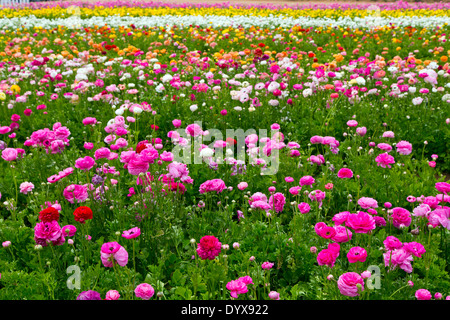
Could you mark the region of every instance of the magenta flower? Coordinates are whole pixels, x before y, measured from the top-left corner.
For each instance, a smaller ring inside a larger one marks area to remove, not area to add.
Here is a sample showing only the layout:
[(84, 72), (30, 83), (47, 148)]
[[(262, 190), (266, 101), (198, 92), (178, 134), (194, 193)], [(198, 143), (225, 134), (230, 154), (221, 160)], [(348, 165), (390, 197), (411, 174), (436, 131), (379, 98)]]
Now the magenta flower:
[(81, 170), (86, 171), (90, 170), (95, 164), (95, 162), (93, 158), (89, 156), (85, 156), (87, 157), (77, 159), (75, 162), (75, 167)]
[(134, 292), (135, 292), (136, 297), (140, 298), (144, 300), (149, 300), (154, 294), (154, 289), (151, 285), (146, 283), (141, 283), (143, 284), (140, 284), (136, 287)]
[(333, 216), (332, 221), (336, 224), (334, 225), (338, 226), (346, 222), (349, 214), (351, 213), (349, 211), (345, 211), (343, 212), (338, 213)]
[(358, 200), (358, 204), (364, 209), (373, 208), (377, 208), (378, 206), (378, 204), (376, 200), (372, 198), (367, 197), (363, 197)]
[(319, 209), (322, 205), (322, 201), (325, 199), (326, 193), (320, 190), (315, 190), (310, 193), (309, 193), (308, 197), (313, 201), (317, 201), (319, 204)]
[(227, 283), (226, 288), (231, 291), (230, 292), (231, 297), (235, 298), (239, 298), (238, 297), (239, 294), (243, 294), (248, 292), (248, 290), (247, 286), (242, 280), (238, 279), (239, 280), (233, 280)]
[(125, 239), (130, 239), (137, 238), (141, 233), (141, 232), (140, 228), (136, 227), (133, 228), (126, 231), (123, 231), (122, 237), (127, 238)]
[(401, 241), (397, 238), (393, 236), (387, 236), (387, 237), (383, 242), (384, 246), (387, 251), (389, 251), (402, 248), (403, 245)]
[(99, 294), (98, 292), (91, 290), (87, 290), (89, 291), (85, 291), (81, 292), (77, 297), (76, 300), (101, 300), (100, 292)]
[(261, 269), (271, 269), (274, 265), (274, 263), (268, 262), (264, 262), (261, 267), (263, 268)]
[(299, 211), (303, 214), (307, 214), (306, 213), (310, 212), (311, 209), (309, 204), (304, 202), (303, 202), (299, 204), (298, 203), (298, 207)]
[(239, 280), (245, 283), (246, 285), (253, 284), (253, 281), (251, 277), (247, 275), (248, 276), (241, 277), (237, 280)]
[(386, 267), (390, 266), (390, 270), (394, 270), (398, 267), (408, 273), (412, 273), (412, 267), (411, 263), (413, 259), (412, 255), (406, 250), (402, 248), (398, 249), (384, 253), (383, 256), (385, 264)]
[(224, 181), (220, 179), (214, 179), (212, 180), (208, 180), (200, 185), (200, 186), (199, 190), (201, 194), (208, 192), (214, 191), (218, 193), (222, 192), (225, 188), (226, 190), (226, 186)]
[(353, 173), (351, 169), (345, 168), (341, 168), (338, 172), (338, 177), (341, 178), (351, 178), (353, 177)]
[(83, 202), (88, 198), (87, 187), (86, 187), (82, 185), (78, 185), (72, 184), (65, 188), (63, 192), (63, 196), (67, 199), (66, 200), (73, 204), (76, 200), (76, 202), (79, 203)]
[(365, 212), (361, 211), (360, 211), (356, 214), (349, 214), (347, 218), (346, 225), (346, 226), (351, 228), (357, 233), (368, 233), (375, 229), (375, 227), (376, 227), (374, 218), (369, 214)]
[(312, 187), (312, 183), (313, 184), (315, 183), (315, 179), (311, 176), (304, 176), (300, 179), (299, 183), (301, 186), (308, 185)]
[(2, 152), (2, 158), (6, 161), (13, 161), (17, 159), (18, 153), (16, 149), (12, 148), (5, 148)]
[(364, 289), (364, 281), (362, 277), (357, 273), (353, 272), (348, 272), (343, 274), (339, 277), (339, 278), (337, 282), (340, 293), (346, 296), (354, 297), (359, 295), (358, 290), (357, 284), (360, 284), (362, 292)]
[(118, 300), (120, 297), (120, 293), (116, 290), (110, 290), (106, 293), (105, 300)]
[(206, 235), (200, 239), (200, 241), (197, 246), (197, 253), (203, 261), (205, 259), (212, 260), (220, 254), (221, 250), (221, 245), (222, 245), (216, 237), (208, 235)]
[(391, 168), (391, 164), (394, 164), (395, 162), (395, 158), (387, 153), (384, 153), (379, 155), (375, 158), (375, 162), (376, 161), (378, 166), (380, 166), (384, 168), (389, 167), (387, 168)]
[(336, 234), (330, 239), (338, 243), (342, 243), (350, 241), (352, 238), (352, 231), (347, 228), (343, 226), (339, 226), (339, 225), (334, 227)]
[(268, 295), (271, 300), (280, 300), (280, 295), (279, 293), (275, 291), (270, 291)]
[(422, 255), (426, 253), (426, 250), (423, 245), (417, 242), (410, 242), (408, 243), (404, 243), (403, 248), (404, 249), (408, 252), (415, 256), (415, 257), (422, 258)]
[(435, 188), (440, 192), (446, 194), (450, 193), (450, 183), (443, 182), (439, 182), (435, 184)]
[(121, 266), (125, 266), (128, 262), (128, 252), (119, 243), (115, 242), (109, 242), (103, 244), (101, 248), (101, 261), (105, 267), (112, 267), (115, 262)]
[(415, 294), (415, 296), (417, 299), (418, 300), (431, 300), (431, 294), (428, 290), (424, 289), (418, 289)]
[(278, 192), (269, 197), (269, 204), (271, 208), (275, 210), (276, 213), (282, 212), (286, 201), (285, 200), (285, 196), (281, 193)]
[(411, 219), (411, 213), (407, 210), (403, 208), (399, 207), (397, 207), (392, 209), (392, 213), (391, 217), (393, 225), (397, 228), (406, 227), (410, 226), (412, 220)]
[(49, 222), (41, 222), (37, 223), (34, 229), (35, 233), (34, 237), (35, 243), (41, 245), (44, 247), (51, 243), (55, 246), (56, 245), (61, 245), (65, 243), (65, 238), (62, 232), (61, 228), (56, 220)]
[(361, 247), (352, 247), (349, 251), (347, 255), (348, 261), (351, 263), (361, 262), (365, 262), (367, 257), (367, 253), (365, 249)]
[(412, 151), (412, 144), (406, 141), (404, 141), (402, 140), (396, 144), (396, 148), (398, 153), (404, 155), (409, 155)]
[(334, 251), (328, 248), (326, 249), (321, 250), (317, 256), (317, 261), (319, 265), (326, 265), (331, 268), (334, 267), (335, 262), (337, 257)]

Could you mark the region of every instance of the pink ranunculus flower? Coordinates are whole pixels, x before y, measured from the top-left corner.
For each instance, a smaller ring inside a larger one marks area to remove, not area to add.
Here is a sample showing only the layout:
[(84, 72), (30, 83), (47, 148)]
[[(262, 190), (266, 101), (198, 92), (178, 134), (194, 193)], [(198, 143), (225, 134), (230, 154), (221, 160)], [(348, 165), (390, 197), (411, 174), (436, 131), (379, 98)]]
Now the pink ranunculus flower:
[(415, 296), (417, 300), (431, 300), (432, 296), (430, 292), (431, 291), (429, 291), (425, 289), (419, 289), (415, 292)]
[(404, 155), (409, 155), (412, 151), (412, 144), (407, 141), (402, 140), (396, 144), (396, 148), (398, 153)]
[(270, 291), (268, 295), (271, 300), (280, 300), (280, 294), (278, 292), (274, 291)]
[(136, 287), (134, 292), (135, 292), (136, 297), (140, 298), (144, 300), (149, 300), (154, 294), (154, 289), (151, 285), (146, 283), (141, 283), (143, 284), (140, 284)]
[(412, 267), (411, 262), (413, 261), (413, 257), (412, 254), (403, 248), (399, 248), (401, 249), (396, 249), (392, 251), (389, 251), (383, 254), (384, 261), (386, 267), (390, 266), (390, 270), (394, 270), (398, 267), (408, 273), (412, 273)]
[(402, 248), (403, 244), (399, 239), (393, 236), (387, 236), (385, 240), (383, 242), (384, 246), (387, 251), (391, 251), (393, 250)]
[(261, 266), (263, 270), (264, 269), (268, 269), (267, 270), (271, 269), (274, 265), (274, 263), (268, 262), (264, 262), (264, 264), (263, 262)]
[(127, 239), (131, 239), (136, 238), (141, 234), (141, 232), (140, 228), (136, 227), (130, 229), (129, 230), (123, 231), (122, 236), (123, 237)]
[(208, 180), (202, 184), (200, 186), (199, 190), (201, 194), (208, 192), (214, 191), (218, 193), (222, 192), (225, 188), (226, 190), (226, 186), (224, 181), (220, 179), (211, 179), (213, 180)]
[(286, 201), (285, 200), (285, 196), (281, 193), (278, 192), (270, 196), (269, 200), (269, 204), (274, 211), (278, 213), (283, 211), (284, 206)]
[(353, 177), (353, 173), (351, 169), (345, 168), (341, 168), (338, 172), (338, 177), (341, 178), (351, 178)]
[(92, 117), (87, 117), (82, 120), (82, 122), (85, 126), (90, 125), (95, 125), (97, 123), (97, 119)]
[(236, 298), (238, 298), (238, 295), (241, 294), (247, 293), (248, 291), (247, 285), (241, 280), (237, 279), (239, 280), (233, 280), (227, 283), (226, 288), (231, 291), (230, 292), (231, 297)]
[(173, 153), (167, 151), (163, 151), (160, 155), (160, 159), (163, 161), (168, 162), (170, 162), (174, 160), (174, 156)]
[(450, 192), (450, 183), (444, 182), (439, 182), (435, 184), (435, 187), (437, 190), (438, 191), (445, 194), (449, 194)]
[(75, 201), (78, 203), (84, 202), (88, 197), (87, 187), (80, 185), (72, 184), (65, 188), (63, 192), (63, 197), (64, 195), (65, 199), (71, 203), (75, 203)]
[(55, 220), (49, 222), (41, 222), (37, 223), (34, 229), (35, 233), (34, 235), (34, 239), (36, 243), (45, 247), (50, 243), (54, 245), (60, 245), (65, 242), (65, 238), (62, 232), (62, 230), (57, 221)]
[(109, 242), (103, 244), (101, 248), (101, 261), (105, 267), (113, 267), (113, 264), (116, 263), (121, 266), (125, 266), (128, 262), (128, 253), (125, 248), (120, 245), (119, 243), (115, 242)]
[(24, 182), (20, 184), (20, 192), (24, 194), (28, 194), (27, 193), (32, 191), (34, 188), (35, 187), (33, 183), (29, 182)]
[(352, 238), (352, 231), (347, 228), (343, 226), (335, 226), (334, 228), (336, 232), (336, 234), (330, 239), (338, 243), (342, 243), (350, 241)]
[(389, 152), (392, 150), (392, 146), (386, 143), (380, 143), (376, 146), (380, 149), (384, 151)]
[(428, 216), (428, 223), (434, 228), (441, 226), (446, 229), (450, 230), (450, 207), (444, 206), (440, 208), (438, 208), (430, 212)]
[(357, 284), (361, 284), (361, 291), (365, 290), (364, 289), (364, 281), (362, 277), (357, 273), (353, 272), (349, 272), (342, 274), (339, 278), (337, 282), (340, 293), (346, 296), (354, 297), (359, 295), (358, 290)]
[(349, 211), (344, 211), (339, 213), (338, 213), (333, 216), (332, 221), (336, 224), (334, 225), (338, 226), (346, 222), (347, 218), (350, 213)]
[(407, 210), (403, 208), (399, 207), (396, 207), (392, 209), (392, 213), (391, 217), (393, 225), (397, 228), (401, 228), (401, 226), (408, 227), (410, 226), (412, 220), (411, 217), (411, 213)]
[(356, 129), (356, 133), (360, 136), (364, 136), (367, 132), (367, 128), (365, 127), (359, 127)]
[(305, 214), (310, 212), (311, 208), (309, 204), (304, 202), (300, 202), (302, 203), (298, 204), (298, 208), (300, 212), (300, 213)]
[(376, 227), (374, 218), (369, 214), (365, 212), (361, 211), (360, 211), (356, 214), (349, 214), (347, 218), (346, 225), (346, 226), (351, 228), (357, 233), (370, 233)]
[(347, 255), (348, 261), (351, 263), (361, 262), (365, 262), (367, 257), (367, 252), (364, 248), (360, 247), (356, 246), (358, 247), (352, 247), (349, 251)]
[(309, 193), (308, 197), (313, 201), (317, 201), (319, 204), (319, 209), (322, 205), (322, 201), (325, 199), (326, 193), (318, 189), (319, 190), (314, 190), (313, 192)]
[(118, 291), (116, 290), (110, 290), (106, 293), (105, 300), (118, 300), (120, 297), (120, 295)]
[(336, 257), (335, 253), (331, 250), (327, 248), (328, 249), (325, 249), (321, 250), (317, 256), (317, 261), (320, 266), (325, 265), (331, 268), (335, 266), (334, 265), (336, 261)]
[(323, 228), (318, 229), (319, 233), (319, 236), (325, 239), (329, 239), (333, 238), (336, 234), (336, 230), (332, 227), (326, 226), (321, 227)]
[(127, 167), (128, 171), (131, 175), (138, 175), (141, 173), (145, 173), (148, 171), (149, 167), (149, 162), (143, 161), (139, 156), (135, 156), (127, 163)]
[(95, 164), (95, 162), (93, 158), (89, 156), (85, 156), (84, 158), (80, 158), (75, 161), (75, 167), (81, 170), (86, 171), (87, 171), (93, 168)]
[(17, 159), (18, 155), (18, 153), (16, 149), (12, 148), (5, 148), (2, 152), (2, 158), (6, 161), (13, 161)]
[(308, 185), (312, 187), (312, 183), (313, 184), (315, 183), (315, 179), (311, 176), (304, 176), (300, 179), (299, 183), (301, 186)]
[(376, 161), (378, 166), (380, 166), (384, 168), (389, 167), (387, 168), (391, 168), (391, 164), (394, 164), (395, 162), (395, 158), (387, 153), (384, 153), (379, 155), (375, 158), (375, 162)]
[(404, 249), (408, 252), (412, 254), (414, 256), (420, 258), (422, 258), (422, 255), (426, 253), (426, 250), (423, 245), (417, 242), (411, 242), (407, 243), (404, 243), (403, 248)]
[(94, 156), (96, 160), (101, 159), (103, 158), (108, 159), (111, 153), (111, 150), (109, 148), (105, 147), (101, 147), (95, 151)]
[(248, 183), (246, 182), (240, 182), (237, 186), (238, 189), (242, 191), (246, 189), (248, 187)]
[(372, 198), (368, 197), (363, 197), (358, 200), (358, 204), (364, 209), (373, 208), (377, 208), (378, 206), (378, 204), (376, 200)]
[(212, 260), (220, 254), (222, 245), (216, 237), (210, 235), (206, 235), (200, 239), (200, 241), (197, 246), (197, 253), (200, 257), (200, 258), (204, 260), (209, 259), (207, 260)]

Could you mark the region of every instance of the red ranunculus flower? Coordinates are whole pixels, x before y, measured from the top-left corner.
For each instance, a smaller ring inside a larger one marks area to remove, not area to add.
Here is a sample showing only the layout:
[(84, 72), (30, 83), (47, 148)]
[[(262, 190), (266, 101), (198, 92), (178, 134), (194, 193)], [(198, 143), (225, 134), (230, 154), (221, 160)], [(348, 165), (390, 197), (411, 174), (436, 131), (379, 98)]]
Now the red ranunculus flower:
[(89, 207), (85, 206), (82, 206), (75, 209), (74, 213), (74, 217), (76, 221), (81, 223), (85, 223), (85, 221), (93, 218), (93, 213), (91, 209)]
[(143, 150), (146, 149), (146, 144), (150, 143), (146, 140), (143, 141), (141, 141), (137, 144), (136, 149), (136, 153), (140, 154), (139, 153)]
[(59, 214), (58, 210), (52, 207), (49, 207), (39, 212), (39, 220), (43, 222), (47, 222), (58, 221), (59, 219)]

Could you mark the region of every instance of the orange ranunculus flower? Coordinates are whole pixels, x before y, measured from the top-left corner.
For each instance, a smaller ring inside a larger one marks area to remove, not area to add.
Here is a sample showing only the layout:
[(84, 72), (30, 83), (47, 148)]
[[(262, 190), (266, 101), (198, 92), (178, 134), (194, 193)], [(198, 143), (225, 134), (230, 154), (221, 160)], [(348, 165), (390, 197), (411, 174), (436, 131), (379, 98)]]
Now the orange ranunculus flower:
[(340, 62), (344, 60), (344, 57), (340, 54), (338, 54), (333, 57), (335, 58), (337, 62)]

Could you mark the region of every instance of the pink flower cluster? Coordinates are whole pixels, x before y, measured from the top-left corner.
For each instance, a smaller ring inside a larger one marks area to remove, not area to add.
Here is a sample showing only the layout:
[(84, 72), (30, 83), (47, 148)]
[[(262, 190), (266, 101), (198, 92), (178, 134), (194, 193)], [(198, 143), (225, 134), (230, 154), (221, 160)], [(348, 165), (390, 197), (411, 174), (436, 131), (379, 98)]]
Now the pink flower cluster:
[(414, 256), (420, 258), (426, 251), (423, 245), (419, 243), (415, 242), (403, 243), (397, 238), (393, 236), (388, 236), (383, 243), (386, 251), (383, 255), (385, 266), (390, 268), (392, 270), (399, 268), (403, 270), (408, 273), (412, 273), (412, 267), (411, 263)]
[(44, 147), (47, 153), (51, 152), (52, 154), (61, 153), (65, 147), (69, 145), (69, 140), (68, 138), (71, 134), (68, 128), (63, 126), (60, 122), (53, 124), (52, 130), (47, 128), (38, 130), (32, 133), (29, 139), (24, 142), (24, 145), (36, 148), (37, 147)]
[(240, 294), (244, 294), (248, 292), (248, 285), (253, 284), (253, 279), (249, 276), (245, 276), (237, 279), (238, 280), (233, 280), (227, 283), (226, 287), (230, 292), (231, 297), (234, 298), (238, 298), (239, 293)]

